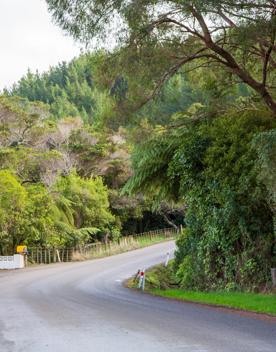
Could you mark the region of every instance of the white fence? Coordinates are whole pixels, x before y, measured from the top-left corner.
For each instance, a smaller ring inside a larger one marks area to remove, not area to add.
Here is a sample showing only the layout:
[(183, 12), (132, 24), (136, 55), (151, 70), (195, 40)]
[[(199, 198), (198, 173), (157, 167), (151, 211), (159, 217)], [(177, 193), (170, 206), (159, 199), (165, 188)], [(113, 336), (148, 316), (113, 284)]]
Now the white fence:
[(9, 256), (0, 256), (0, 270), (3, 269), (19, 269), (24, 268), (24, 256), (19, 254), (15, 254), (17, 255)]

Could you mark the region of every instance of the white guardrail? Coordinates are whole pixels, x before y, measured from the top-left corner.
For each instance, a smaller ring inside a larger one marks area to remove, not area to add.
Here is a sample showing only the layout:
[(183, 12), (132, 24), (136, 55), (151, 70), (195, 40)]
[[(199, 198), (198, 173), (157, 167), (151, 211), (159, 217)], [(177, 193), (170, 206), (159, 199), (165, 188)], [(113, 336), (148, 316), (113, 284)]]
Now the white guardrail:
[(7, 269), (19, 269), (24, 268), (24, 256), (20, 254), (16, 254), (12, 256), (0, 256), (0, 270)]

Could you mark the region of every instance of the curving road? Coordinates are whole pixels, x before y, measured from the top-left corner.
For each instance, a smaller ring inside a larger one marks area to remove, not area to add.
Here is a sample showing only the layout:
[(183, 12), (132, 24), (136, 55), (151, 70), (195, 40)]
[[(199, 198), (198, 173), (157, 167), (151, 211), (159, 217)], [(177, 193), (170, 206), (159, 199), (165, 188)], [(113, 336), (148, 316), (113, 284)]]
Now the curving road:
[(122, 286), (122, 281), (136, 272), (138, 268), (148, 267), (164, 260), (167, 251), (174, 252), (174, 242), (167, 242), (150, 247), (106, 258), (91, 261), (44, 266), (9, 272), (0, 272), (0, 352), (7, 352), (138, 352), (252, 352), (276, 352), (276, 323), (254, 319), (198, 305), (187, 304), (154, 297), (127, 289)]

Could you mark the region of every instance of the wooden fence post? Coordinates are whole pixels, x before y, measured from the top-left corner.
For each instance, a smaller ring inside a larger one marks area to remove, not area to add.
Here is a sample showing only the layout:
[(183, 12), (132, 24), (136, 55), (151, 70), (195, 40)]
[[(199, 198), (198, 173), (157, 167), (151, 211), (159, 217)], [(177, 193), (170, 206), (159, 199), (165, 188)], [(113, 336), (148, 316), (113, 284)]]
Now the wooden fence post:
[(57, 249), (56, 248), (57, 259), (58, 257), (58, 262), (61, 262), (59, 250)]
[(275, 287), (276, 289), (276, 268), (271, 268), (272, 285), (274, 289)]

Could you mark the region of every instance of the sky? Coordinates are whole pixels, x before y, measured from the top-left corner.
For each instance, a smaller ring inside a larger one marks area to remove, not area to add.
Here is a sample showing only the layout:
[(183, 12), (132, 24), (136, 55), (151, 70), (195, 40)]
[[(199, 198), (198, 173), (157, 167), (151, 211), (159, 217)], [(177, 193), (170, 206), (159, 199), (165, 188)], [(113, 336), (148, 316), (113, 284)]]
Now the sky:
[(42, 72), (61, 61), (69, 61), (80, 53), (80, 45), (74, 43), (73, 39), (65, 35), (59, 27), (52, 22), (51, 16), (48, 12), (45, 0), (0, 0), (0, 42), (1, 46), (0, 55), (0, 91), (5, 87), (9, 87), (26, 73), (29, 68), (34, 71)]

